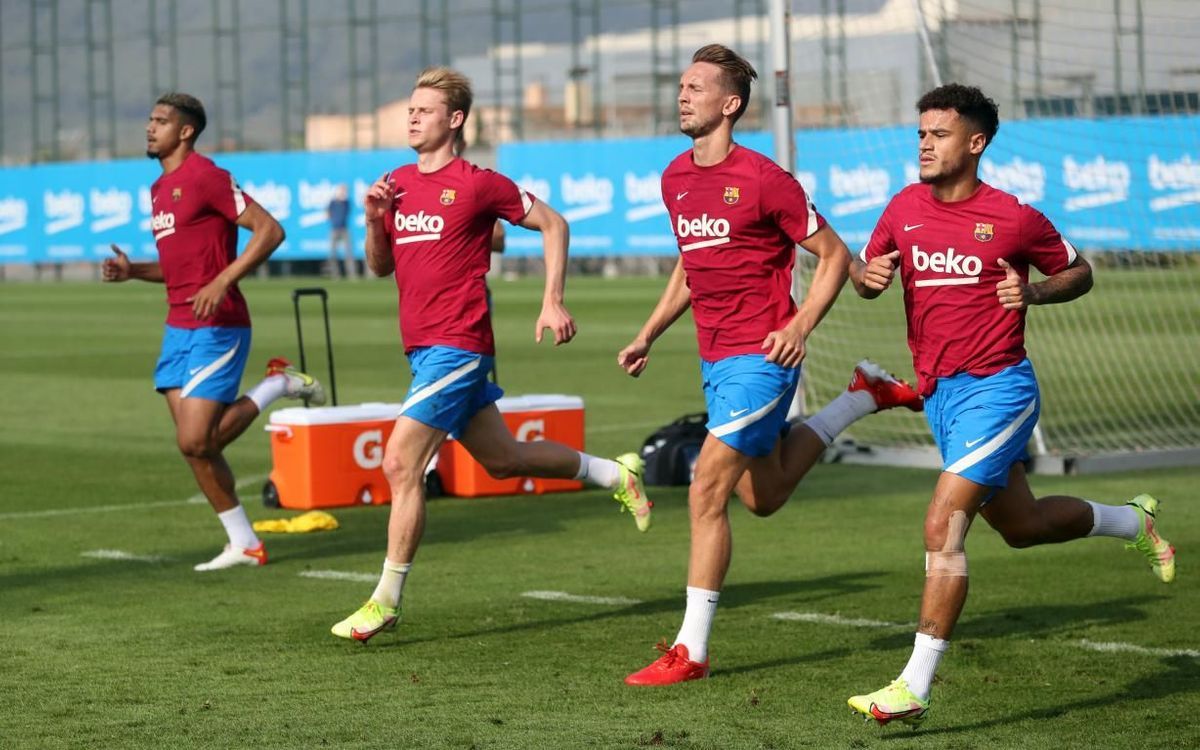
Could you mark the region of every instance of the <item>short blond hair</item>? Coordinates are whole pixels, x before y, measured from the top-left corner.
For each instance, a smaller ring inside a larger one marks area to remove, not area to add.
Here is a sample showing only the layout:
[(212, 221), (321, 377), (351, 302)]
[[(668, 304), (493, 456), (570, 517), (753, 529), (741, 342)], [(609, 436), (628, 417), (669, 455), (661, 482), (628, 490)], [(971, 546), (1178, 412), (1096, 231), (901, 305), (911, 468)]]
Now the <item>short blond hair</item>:
[(465, 143), (463, 129), (472, 104), (473, 97), (470, 80), (460, 72), (444, 66), (426, 68), (420, 73), (415, 84), (415, 88), (428, 88), (443, 92), (450, 114), (456, 111), (463, 111), (463, 124), (458, 130), (455, 138)]

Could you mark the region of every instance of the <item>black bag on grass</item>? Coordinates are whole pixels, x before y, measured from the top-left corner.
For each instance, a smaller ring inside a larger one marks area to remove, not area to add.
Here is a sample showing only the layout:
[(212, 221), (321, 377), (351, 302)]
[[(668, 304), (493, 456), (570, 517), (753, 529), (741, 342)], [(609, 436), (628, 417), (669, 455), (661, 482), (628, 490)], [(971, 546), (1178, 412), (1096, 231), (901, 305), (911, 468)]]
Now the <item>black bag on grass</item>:
[(644, 480), (647, 485), (666, 486), (690, 484), (698, 454), (707, 434), (706, 426), (707, 414), (703, 412), (683, 416), (652, 434), (643, 444), (641, 455), (646, 463)]

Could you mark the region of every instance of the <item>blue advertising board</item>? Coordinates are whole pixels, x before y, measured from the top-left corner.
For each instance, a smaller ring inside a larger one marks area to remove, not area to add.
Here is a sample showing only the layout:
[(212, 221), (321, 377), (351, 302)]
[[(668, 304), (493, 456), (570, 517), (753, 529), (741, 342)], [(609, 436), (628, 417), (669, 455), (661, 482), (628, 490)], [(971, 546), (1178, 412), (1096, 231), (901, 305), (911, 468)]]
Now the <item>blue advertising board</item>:
[[(981, 178), (1042, 210), (1077, 247), (1101, 250), (1191, 251), (1200, 248), (1200, 117), (1128, 118), (1097, 120), (1036, 120), (1005, 123), (981, 163)], [(572, 223), (572, 255), (673, 254), (675, 245), (657, 186), (663, 168), (691, 144), (683, 135), (657, 138), (513, 144), (500, 146), (499, 169), (561, 212)], [(796, 135), (797, 175), (820, 210), (852, 248), (864, 244), (891, 196), (917, 179), (915, 126), (901, 127), (798, 131)], [(539, 254), (540, 238), (522, 230), (510, 233), (509, 245), (514, 253)], [(769, 133), (747, 133), (736, 138), (741, 144), (770, 155), (772, 148)]]
[[(1180, 117), (1034, 120), (1005, 123), (981, 163), (982, 179), (1039, 208), (1081, 249), (1191, 251), (1200, 248), (1200, 117)], [(570, 223), (572, 255), (669, 255), (677, 252), (658, 186), (662, 169), (691, 143), (680, 135), (649, 138), (509, 144), (499, 147), (498, 169), (561, 212)], [(61, 262), (105, 258), (114, 241), (137, 259), (155, 257), (151, 236), (149, 186), (160, 175), (156, 162), (143, 159), (0, 168), (0, 263)], [(365, 151), (217, 154), (214, 161), (234, 174), (246, 192), (280, 220), (289, 237), (273, 259), (320, 259), (328, 255), (326, 207), (337, 184), (348, 184), (356, 227), (362, 227), (361, 198), (373, 180), (390, 168), (415, 161), (411, 149)], [(796, 134), (797, 176), (821, 211), (852, 248), (864, 243), (891, 195), (917, 179), (915, 127), (898, 127), (800, 131)], [(541, 252), (540, 236), (518, 228), (509, 232), (510, 253), (533, 256)], [(745, 133), (737, 137), (744, 146), (770, 154), (772, 142), (768, 133)]]
[[(66, 262), (98, 259), (111, 256), (110, 243), (115, 243), (136, 259), (154, 259), (157, 254), (150, 229), (151, 216), (150, 185), (161, 175), (158, 163), (149, 159), (40, 165), (0, 169), (0, 263)], [(326, 209), (339, 183), (347, 185), (357, 234), (353, 241), (361, 258), (362, 198), (372, 182), (389, 169), (416, 160), (410, 149), (369, 151), (217, 154), (212, 159), (236, 177), (243, 189), (279, 220), (288, 237), (272, 258), (278, 260), (322, 259), (329, 255), (329, 230)], [(242, 232), (243, 244), (249, 233)]]

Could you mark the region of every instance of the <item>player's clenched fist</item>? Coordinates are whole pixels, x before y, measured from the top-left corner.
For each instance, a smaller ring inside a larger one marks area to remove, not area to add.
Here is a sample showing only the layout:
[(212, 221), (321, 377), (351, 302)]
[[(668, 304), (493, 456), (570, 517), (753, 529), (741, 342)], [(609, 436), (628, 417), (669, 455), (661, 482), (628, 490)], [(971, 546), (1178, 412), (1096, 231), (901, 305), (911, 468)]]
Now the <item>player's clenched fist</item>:
[(863, 284), (868, 288), (879, 291), (887, 289), (894, 278), (900, 255), (900, 251), (896, 250), (884, 255), (874, 257), (867, 263), (863, 278)]
[(618, 353), (617, 362), (631, 377), (638, 377), (647, 366), (650, 345), (639, 339), (632, 342)]
[(128, 256), (115, 244), (109, 245), (115, 257), (105, 259), (102, 264), (102, 277), (105, 282), (121, 282), (129, 279), (131, 265)]

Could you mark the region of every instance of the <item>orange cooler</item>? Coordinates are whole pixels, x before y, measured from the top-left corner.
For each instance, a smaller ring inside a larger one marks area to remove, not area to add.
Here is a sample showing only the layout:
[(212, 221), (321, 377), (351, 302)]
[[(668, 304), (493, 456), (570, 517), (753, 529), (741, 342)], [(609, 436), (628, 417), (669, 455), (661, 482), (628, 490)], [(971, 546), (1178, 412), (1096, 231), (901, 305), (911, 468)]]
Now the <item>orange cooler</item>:
[(381, 470), (384, 448), (401, 408), (401, 404), (367, 403), (362, 405), (313, 408), (294, 407), (274, 411), (264, 429), (270, 432), (273, 466), (269, 479), (275, 485), (281, 507), (304, 510), (365, 504), (382, 504), (390, 501), (390, 490)]
[[(381, 470), (384, 449), (402, 404), (370, 403), (353, 406), (279, 409), (272, 413), (264, 429), (270, 432), (273, 467), (270, 476), (282, 507), (305, 510), (366, 504), (382, 504), (390, 502), (390, 490)], [(582, 398), (555, 394), (501, 398), (497, 405), (514, 436), (520, 441), (555, 440), (581, 451), (584, 445), (584, 411)], [(436, 459), (437, 470), (446, 493), (466, 497), (579, 490), (583, 483), (573, 480), (529, 478), (492, 479), (456, 440), (446, 440)]]
[[(499, 399), (497, 405), (509, 429), (518, 441), (552, 440), (579, 450), (584, 448), (584, 407), (582, 398), (568, 395), (529, 395)], [(438, 455), (437, 469), (446, 492), (452, 495), (470, 497), (487, 495), (538, 494), (582, 489), (582, 482), (569, 479), (520, 478), (492, 479), (457, 440), (446, 440)]]

